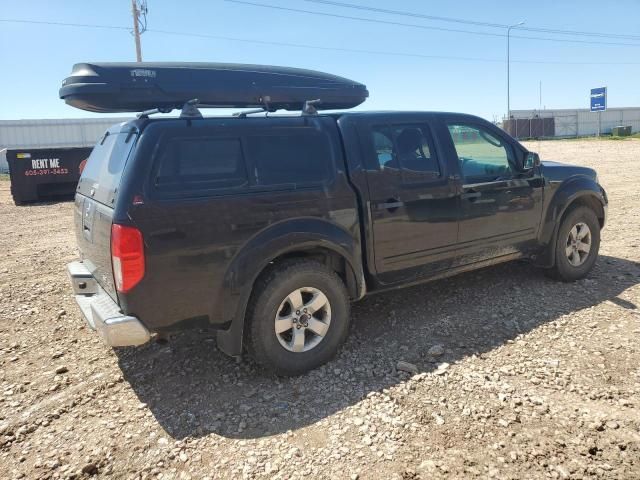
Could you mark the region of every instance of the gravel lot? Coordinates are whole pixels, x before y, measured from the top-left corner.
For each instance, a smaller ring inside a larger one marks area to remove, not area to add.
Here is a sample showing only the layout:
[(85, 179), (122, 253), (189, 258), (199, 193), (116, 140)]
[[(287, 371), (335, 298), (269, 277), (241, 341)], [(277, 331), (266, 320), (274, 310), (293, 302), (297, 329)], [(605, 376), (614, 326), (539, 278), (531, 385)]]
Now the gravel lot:
[[(640, 140), (614, 141), (573, 141), (532, 142), (528, 147), (551, 159), (596, 167), (610, 198), (609, 221), (602, 238), (601, 256), (591, 278), (572, 284), (555, 283), (525, 263), (508, 264), (417, 287), (370, 297), (354, 306), (351, 336), (335, 361), (303, 377), (288, 379), (271, 378), (248, 361), (237, 363), (216, 350), (213, 332), (196, 331), (178, 336), (168, 344), (153, 343), (136, 349), (110, 350), (84, 324), (73, 301), (63, 266), (76, 257), (71, 202), (15, 207), (11, 201), (8, 181), (0, 181), (0, 351), (0, 478), (75, 478), (92, 475), (116, 478), (324, 478), (328, 479), (535, 478), (640, 478), (640, 208)], [(417, 375), (396, 370), (400, 360), (417, 366)]]

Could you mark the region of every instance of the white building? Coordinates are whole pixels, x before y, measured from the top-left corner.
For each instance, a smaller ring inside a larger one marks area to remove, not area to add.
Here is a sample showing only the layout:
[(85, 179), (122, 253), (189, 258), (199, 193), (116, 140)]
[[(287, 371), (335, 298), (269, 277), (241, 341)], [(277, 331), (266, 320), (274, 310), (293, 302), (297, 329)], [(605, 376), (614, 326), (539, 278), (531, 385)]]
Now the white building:
[(0, 172), (8, 171), (5, 153), (6, 149), (19, 148), (88, 147), (92, 147), (110, 126), (130, 119), (129, 118), (102, 117), (104, 118), (76, 119), (12, 120), (0, 120)]
[(623, 108), (610, 108), (602, 112), (592, 112), (588, 109), (556, 109), (534, 110), (511, 110), (511, 117), (514, 119), (553, 118), (555, 127), (555, 137), (591, 136), (599, 134), (610, 134), (613, 127), (622, 126), (632, 126), (632, 133), (640, 132), (640, 107), (625, 107)]

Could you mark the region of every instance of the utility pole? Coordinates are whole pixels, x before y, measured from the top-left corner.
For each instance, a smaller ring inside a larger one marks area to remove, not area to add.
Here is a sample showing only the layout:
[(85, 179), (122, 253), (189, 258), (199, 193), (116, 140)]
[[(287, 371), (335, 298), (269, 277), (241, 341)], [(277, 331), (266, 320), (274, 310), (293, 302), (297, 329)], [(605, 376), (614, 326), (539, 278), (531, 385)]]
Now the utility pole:
[(133, 25), (134, 26), (133, 33), (135, 38), (136, 54), (136, 62), (142, 62), (142, 57), (140, 37), (139, 18), (140, 12), (137, 5), (136, 0), (131, 1), (132, 5)]
[(507, 27), (507, 119), (510, 120), (510, 33), (511, 29), (522, 25), (526, 22), (522, 21), (518, 23)]
[(542, 109), (542, 82), (540, 79), (539, 84), (539, 111), (543, 110)]

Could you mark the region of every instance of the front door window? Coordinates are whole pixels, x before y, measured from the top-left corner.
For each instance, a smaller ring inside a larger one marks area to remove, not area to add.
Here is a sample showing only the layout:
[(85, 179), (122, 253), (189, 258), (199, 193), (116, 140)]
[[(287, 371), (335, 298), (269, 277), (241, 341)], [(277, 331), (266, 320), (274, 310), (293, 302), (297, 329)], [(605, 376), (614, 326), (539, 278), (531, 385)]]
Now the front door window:
[(448, 128), (456, 151), (461, 170), (465, 183), (477, 183), (488, 182), (510, 178), (513, 173), (513, 156), (511, 148), (500, 139), (484, 128), (460, 124), (449, 124)]

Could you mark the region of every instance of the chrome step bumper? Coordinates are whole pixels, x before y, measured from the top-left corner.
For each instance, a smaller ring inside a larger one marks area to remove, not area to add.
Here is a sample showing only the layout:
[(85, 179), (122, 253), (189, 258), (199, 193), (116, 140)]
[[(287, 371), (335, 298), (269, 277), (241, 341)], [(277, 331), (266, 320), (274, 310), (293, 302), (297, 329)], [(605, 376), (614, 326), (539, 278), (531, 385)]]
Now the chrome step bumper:
[(150, 333), (146, 328), (136, 317), (124, 315), (117, 304), (100, 286), (83, 263), (76, 261), (67, 265), (67, 270), (74, 290), (75, 298), (85, 320), (90, 327), (98, 332), (105, 342), (112, 347), (134, 346), (143, 344), (150, 340)]

